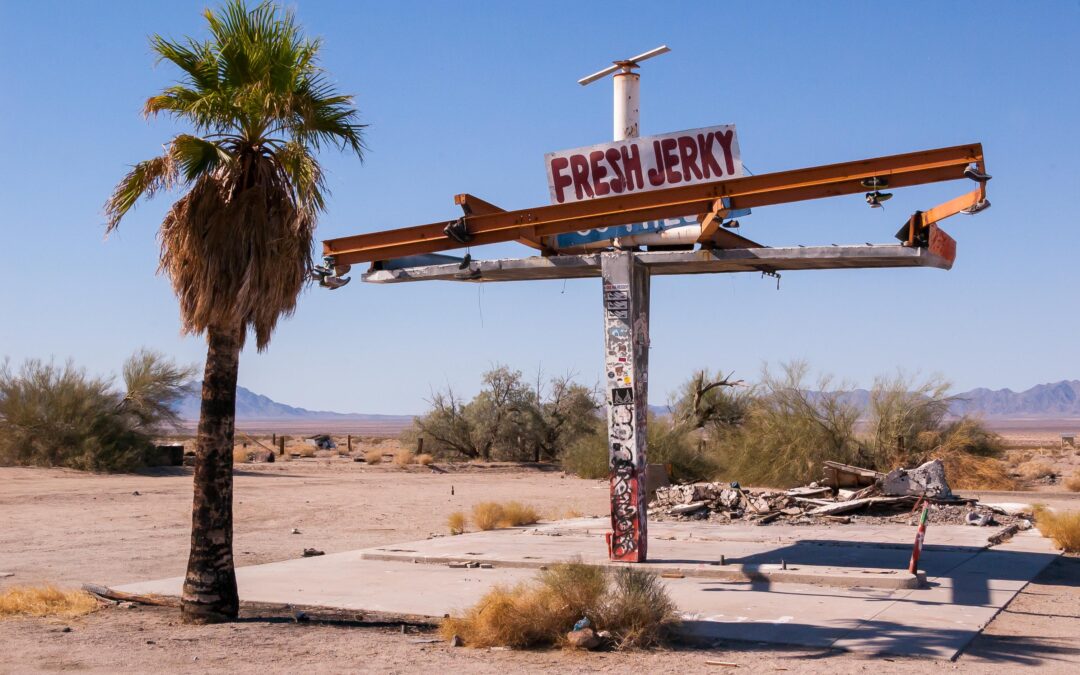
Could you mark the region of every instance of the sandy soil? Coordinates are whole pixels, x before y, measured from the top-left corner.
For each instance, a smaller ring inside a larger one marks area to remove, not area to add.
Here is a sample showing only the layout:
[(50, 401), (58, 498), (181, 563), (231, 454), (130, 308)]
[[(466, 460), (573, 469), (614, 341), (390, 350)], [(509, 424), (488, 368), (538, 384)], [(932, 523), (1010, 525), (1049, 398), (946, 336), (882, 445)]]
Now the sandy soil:
[[(866, 671), (923, 672), (934, 666), (970, 672), (1003, 671), (1021, 665), (1035, 665), (1052, 672), (1077, 672), (1080, 654), (1080, 558), (1065, 558), (1054, 564), (1022, 593), (955, 664), (900, 658), (881, 660), (836, 652), (739, 643), (647, 654), (584, 654), (451, 649), (420, 629), (383, 626), (304, 624), (257, 616), (229, 625), (196, 627), (180, 625), (176, 610), (158, 608), (110, 609), (74, 621), (0, 620), (0, 673), (70, 670), (97, 672), (165, 671), (212, 672), (254, 672), (337, 671), (414, 672), (422, 668), (456, 672), (608, 672), (633, 668), (665, 674), (724, 670), (711, 662), (737, 662), (742, 670), (841, 673)], [(298, 557), (305, 546), (334, 552), (419, 538), (443, 529), (446, 514), (480, 501), (515, 499), (534, 504), (549, 516), (606, 513), (606, 484), (566, 477), (561, 472), (496, 466), (438, 473), (419, 467), (366, 466), (340, 459), (306, 459), (267, 465), (247, 465), (238, 471), (236, 486), (236, 549), (239, 566)], [(133, 475), (101, 476), (62, 470), (0, 468), (0, 571), (15, 574), (0, 580), (0, 586), (49, 582), (72, 586), (86, 581), (108, 584), (182, 575), (186, 561), (191, 494), (189, 470), (171, 469)], [(996, 495), (1002, 501), (1023, 501), (1024, 494)]]

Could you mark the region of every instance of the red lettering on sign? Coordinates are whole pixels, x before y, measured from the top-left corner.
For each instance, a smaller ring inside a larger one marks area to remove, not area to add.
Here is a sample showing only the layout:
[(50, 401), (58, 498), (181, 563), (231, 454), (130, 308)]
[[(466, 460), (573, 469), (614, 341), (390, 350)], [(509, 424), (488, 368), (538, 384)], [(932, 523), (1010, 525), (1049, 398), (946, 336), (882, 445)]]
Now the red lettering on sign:
[(589, 181), (589, 169), (588, 162), (583, 155), (575, 154), (570, 157), (570, 166), (573, 183), (578, 200), (583, 199), (583, 194), (591, 198), (595, 196)]
[(599, 163), (605, 156), (605, 152), (597, 150), (590, 153), (589, 160), (593, 188), (596, 196), (605, 196), (610, 192), (610, 188), (607, 182), (602, 180), (608, 173), (606, 168)]
[(663, 185), (665, 179), (664, 172), (664, 158), (661, 149), (661, 141), (653, 141), (653, 151), (655, 159), (656, 167), (648, 170), (648, 177), (650, 185), (657, 187)]
[(714, 171), (717, 177), (721, 177), (724, 173), (713, 152), (713, 145), (715, 141), (715, 134), (711, 132), (706, 135), (698, 134), (697, 138), (704, 176), (704, 178), (710, 179)]
[(698, 154), (697, 147), (693, 138), (686, 136), (682, 136), (678, 138), (678, 146), (680, 159), (683, 167), (683, 175), (689, 181), (691, 172), (698, 180), (703, 178), (701, 170), (698, 166), (697, 159)]
[(620, 154), (618, 150), (614, 148), (610, 148), (606, 151), (605, 158), (614, 171), (616, 177), (610, 181), (610, 188), (612, 192), (618, 194), (623, 192), (625, 180), (624, 175), (619, 162), (620, 158)]
[(555, 190), (558, 203), (563, 203), (565, 200), (564, 189), (568, 187), (572, 184), (572, 179), (569, 175), (564, 176), (562, 172), (569, 167), (569, 160), (564, 157), (554, 157), (551, 162), (551, 168), (553, 180), (553, 185)]
[(678, 144), (676, 139), (672, 138), (666, 138), (661, 140), (660, 146), (663, 153), (663, 157), (665, 169), (665, 175), (669, 185), (674, 185), (678, 183), (682, 180), (682, 176), (674, 167), (680, 162), (676, 152)]
[(636, 144), (621, 147), (621, 153), (623, 169), (625, 173), (625, 180), (627, 192), (636, 189), (642, 189), (644, 186), (644, 179), (642, 173), (641, 156)]
[(716, 139), (720, 144), (724, 152), (728, 176), (735, 173), (734, 162), (731, 147), (734, 132), (731, 128), (726, 131), (715, 134)]

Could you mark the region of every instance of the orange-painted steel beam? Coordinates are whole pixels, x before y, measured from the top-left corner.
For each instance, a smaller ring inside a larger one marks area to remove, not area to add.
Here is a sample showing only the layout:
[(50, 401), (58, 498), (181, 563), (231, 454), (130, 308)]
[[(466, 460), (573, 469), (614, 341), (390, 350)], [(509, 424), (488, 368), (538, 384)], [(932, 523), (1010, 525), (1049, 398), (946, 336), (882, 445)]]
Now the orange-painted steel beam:
[(721, 223), (728, 212), (724, 207), (722, 198), (714, 201), (711, 209), (707, 212), (698, 216), (698, 220), (701, 226), (701, 233), (698, 239), (699, 243), (709, 242), (717, 232)]
[[(561, 233), (674, 217), (688, 216), (710, 212), (717, 199), (728, 198), (731, 209), (746, 208), (859, 193), (868, 190), (862, 181), (871, 178), (887, 178), (889, 189), (963, 178), (964, 169), (973, 162), (982, 167), (983, 155), (980, 143), (917, 152), (731, 179), (645, 192), (627, 193), (611, 197), (525, 209), (471, 215), (465, 217), (471, 246), (530, 238), (538, 238)], [(429, 224), (339, 238), (324, 241), (324, 255), (333, 256), (337, 264), (351, 264), (459, 248), (464, 245), (445, 235), (446, 221)]]
[[(461, 206), (466, 216), (505, 213), (505, 210), (486, 201), (467, 193), (455, 195), (455, 204)], [(518, 237), (517, 242), (543, 252), (550, 252), (549, 247), (545, 246), (539, 238), (526, 232), (521, 232), (522, 236)]]

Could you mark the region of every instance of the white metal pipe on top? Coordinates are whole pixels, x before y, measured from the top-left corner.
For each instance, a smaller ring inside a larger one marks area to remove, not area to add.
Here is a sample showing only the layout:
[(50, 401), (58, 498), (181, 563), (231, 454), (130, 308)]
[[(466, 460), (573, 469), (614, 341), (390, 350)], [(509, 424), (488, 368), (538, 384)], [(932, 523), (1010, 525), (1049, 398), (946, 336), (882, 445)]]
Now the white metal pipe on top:
[(622, 71), (615, 74), (613, 78), (614, 101), (613, 110), (613, 133), (615, 141), (619, 141), (639, 137), (640, 130), (639, 123), (639, 91), (640, 75), (629, 67), (625, 66)]

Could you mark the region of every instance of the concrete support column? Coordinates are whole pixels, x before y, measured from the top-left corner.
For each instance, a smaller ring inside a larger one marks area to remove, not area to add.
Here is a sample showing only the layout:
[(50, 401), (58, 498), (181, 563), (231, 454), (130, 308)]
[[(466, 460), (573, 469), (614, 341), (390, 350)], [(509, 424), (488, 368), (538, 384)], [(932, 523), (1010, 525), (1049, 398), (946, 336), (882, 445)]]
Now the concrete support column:
[(632, 252), (602, 253), (601, 260), (604, 302), (605, 358), (605, 391), (607, 407), (612, 532), (607, 535), (610, 560), (645, 562), (647, 550), (647, 513), (646, 456), (648, 361), (649, 335), (648, 331), (650, 279), (648, 270)]

